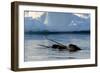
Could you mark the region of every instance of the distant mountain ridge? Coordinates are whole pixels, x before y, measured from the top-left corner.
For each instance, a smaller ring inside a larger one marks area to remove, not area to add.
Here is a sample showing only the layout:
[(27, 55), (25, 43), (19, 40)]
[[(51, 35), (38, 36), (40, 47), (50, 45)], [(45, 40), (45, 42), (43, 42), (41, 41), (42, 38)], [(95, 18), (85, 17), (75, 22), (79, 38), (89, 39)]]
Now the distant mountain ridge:
[(31, 32), (29, 31), (34, 32), (74, 32), (77, 31), (75, 32), (85, 31), (89, 31), (90, 29), (90, 18), (86, 19), (79, 17), (71, 13), (56, 13), (58, 12), (54, 13), (55, 12), (51, 13), (53, 12), (47, 12), (49, 13), (44, 13), (40, 18), (34, 19), (31, 17), (24, 17), (24, 24), (25, 22), (24, 27), (24, 31), (27, 32)]
[(90, 31), (74, 31), (62, 32), (55, 32), (43, 31), (34, 32), (32, 31), (27, 31), (29, 32), (25, 32), (25, 34), (67, 34), (65, 33), (70, 34), (90, 34)]

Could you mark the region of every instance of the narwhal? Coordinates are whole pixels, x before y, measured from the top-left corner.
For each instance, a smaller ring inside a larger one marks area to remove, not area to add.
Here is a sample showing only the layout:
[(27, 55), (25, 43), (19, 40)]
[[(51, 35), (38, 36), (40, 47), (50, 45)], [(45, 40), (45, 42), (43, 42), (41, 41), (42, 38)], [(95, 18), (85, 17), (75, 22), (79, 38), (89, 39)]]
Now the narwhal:
[(47, 40), (57, 43), (50, 46), (42, 45), (38, 45), (40, 46), (48, 48), (59, 49), (60, 51), (65, 50), (67, 50), (71, 52), (75, 52), (80, 50), (82, 49), (77, 46), (78, 45), (70, 44), (68, 46), (64, 45), (63, 44), (58, 42), (51, 39), (49, 39)]

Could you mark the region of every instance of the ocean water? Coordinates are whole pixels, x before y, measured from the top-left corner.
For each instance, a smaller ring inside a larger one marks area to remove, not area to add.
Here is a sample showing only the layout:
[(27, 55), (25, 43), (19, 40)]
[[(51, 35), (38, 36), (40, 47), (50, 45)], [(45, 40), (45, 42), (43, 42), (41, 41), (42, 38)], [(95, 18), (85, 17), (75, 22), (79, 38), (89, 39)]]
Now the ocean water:
[[(63, 60), (67, 59), (65, 60), (74, 59), (86, 59), (90, 58), (90, 34), (84, 33), (85, 34), (74, 33), (76, 34), (72, 33), (73, 34), (69, 33), (71, 34), (65, 33), (67, 34), (46, 34), (48, 35), (42, 34), (25, 34), (24, 37), (24, 60), (25, 62), (30, 61), (41, 61), (56, 60)], [(80, 47), (82, 50), (75, 52), (70, 52), (66, 50), (59, 51), (58, 49), (48, 48), (47, 48), (39, 45), (43, 45), (50, 46), (56, 43), (54, 42), (53, 42), (47, 39), (48, 38), (54, 40), (63, 44), (67, 46), (67, 45), (72, 44), (74, 44)]]

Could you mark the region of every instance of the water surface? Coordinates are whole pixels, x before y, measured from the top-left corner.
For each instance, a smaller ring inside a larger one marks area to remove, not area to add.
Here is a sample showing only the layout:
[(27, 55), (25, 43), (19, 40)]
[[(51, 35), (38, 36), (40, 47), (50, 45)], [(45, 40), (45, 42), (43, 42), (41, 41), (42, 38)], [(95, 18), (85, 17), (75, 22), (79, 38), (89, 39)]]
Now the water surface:
[[(67, 59), (65, 60), (74, 59), (86, 59), (90, 58), (90, 38), (89, 34), (81, 34), (77, 33), (79, 34), (74, 33), (76, 34), (72, 33), (73, 34), (69, 33), (71, 34), (65, 33), (67, 34), (47, 34), (49, 35), (41, 34), (25, 34), (24, 39), (24, 61), (40, 61), (55, 60), (61, 60), (65, 59), (63, 60)], [(46, 45), (50, 46), (55, 43), (51, 41), (46, 38), (52, 39), (61, 43), (67, 46), (69, 44), (74, 44), (80, 47), (82, 50), (75, 52), (68, 52), (67, 50), (59, 51), (58, 49), (54, 50), (53, 48), (47, 48), (40, 46), (39, 47), (39, 43), (41, 45)]]

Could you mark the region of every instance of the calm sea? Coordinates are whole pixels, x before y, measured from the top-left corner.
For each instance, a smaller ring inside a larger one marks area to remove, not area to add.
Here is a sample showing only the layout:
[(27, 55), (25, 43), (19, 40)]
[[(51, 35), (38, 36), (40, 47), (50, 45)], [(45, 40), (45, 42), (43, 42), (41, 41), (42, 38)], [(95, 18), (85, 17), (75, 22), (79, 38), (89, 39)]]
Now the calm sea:
[[(90, 58), (90, 34), (84, 34), (86, 33), (82, 34), (77, 33), (79, 34), (76, 33), (74, 34), (69, 33), (71, 34), (65, 33), (67, 34), (50, 34), (46, 35), (42, 34), (25, 34), (24, 39), (24, 61), (40, 61), (55, 60), (61, 60), (65, 59), (63, 60), (67, 59), (65, 60), (74, 59), (86, 59)], [(50, 46), (56, 43), (54, 42), (53, 42), (47, 39), (48, 38), (54, 40), (63, 44), (67, 46), (69, 44), (74, 44), (80, 47), (82, 50), (75, 52), (68, 52), (67, 50), (59, 51), (58, 49), (54, 50), (53, 48), (46, 48), (38, 45), (45, 45)]]

